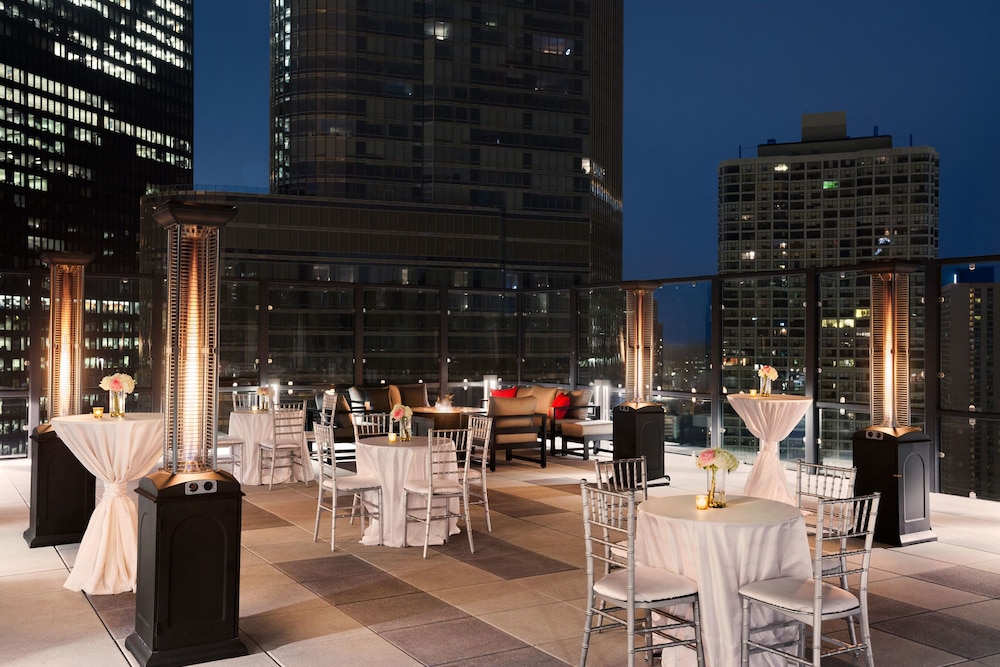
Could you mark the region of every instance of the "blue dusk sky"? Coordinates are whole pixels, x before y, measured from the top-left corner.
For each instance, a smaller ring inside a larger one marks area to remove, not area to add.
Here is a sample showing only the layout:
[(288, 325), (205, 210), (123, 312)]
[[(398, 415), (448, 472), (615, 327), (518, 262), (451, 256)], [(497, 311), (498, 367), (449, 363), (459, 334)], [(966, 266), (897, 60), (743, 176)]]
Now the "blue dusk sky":
[[(780, 143), (799, 141), (802, 114), (844, 110), (850, 136), (893, 135), (894, 145), (932, 146), (940, 155), (940, 257), (1000, 254), (1000, 211), (995, 163), (1000, 159), (1000, 38), (1000, 0), (714, 0), (625, 0), (624, 131), (624, 278), (629, 279), (699, 276), (717, 272), (717, 171), (720, 161), (755, 155), (757, 145), (773, 139)], [(195, 183), (206, 188), (266, 188), (268, 183), (268, 0), (199, 0), (195, 4)]]

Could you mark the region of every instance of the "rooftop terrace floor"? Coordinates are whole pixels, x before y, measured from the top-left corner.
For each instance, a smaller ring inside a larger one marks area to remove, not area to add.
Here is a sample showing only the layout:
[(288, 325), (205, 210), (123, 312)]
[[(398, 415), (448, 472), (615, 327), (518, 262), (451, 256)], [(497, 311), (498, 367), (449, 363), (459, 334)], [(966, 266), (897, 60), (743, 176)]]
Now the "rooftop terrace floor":
[[(464, 534), (421, 557), (421, 548), (399, 549), (360, 545), (358, 527), (338, 522), (336, 552), (327, 541), (312, 542), (317, 485), (289, 484), (268, 492), (267, 487), (244, 487), (239, 635), (250, 655), (214, 663), (250, 667), (355, 664), (402, 665), (577, 665), (583, 628), (586, 583), (578, 480), (593, 480), (593, 463), (555, 456), (544, 470), (533, 464), (501, 463), (490, 477), (493, 532), (487, 534), (481, 507), (472, 508), (476, 555), (470, 555)], [(1000, 664), (1000, 504), (932, 493), (932, 527), (939, 540), (900, 548), (876, 547), (872, 561), (870, 606), (876, 663), (923, 667)], [(64, 665), (104, 667), (137, 664), (123, 643), (134, 627), (134, 593), (91, 597), (62, 587), (79, 545), (29, 549), (21, 535), (27, 527), (31, 464), (24, 459), (0, 462), (0, 662), (8, 666)], [(652, 488), (652, 496), (702, 492), (705, 475), (693, 465), (689, 454), (668, 452), (665, 459), (672, 485)], [(625, 634), (616, 632), (592, 637), (588, 666), (624, 664)], [(750, 467), (744, 466), (730, 477), (730, 493), (739, 493)], [(319, 535), (329, 536), (328, 514)], [(829, 665), (853, 664), (849, 658)]]

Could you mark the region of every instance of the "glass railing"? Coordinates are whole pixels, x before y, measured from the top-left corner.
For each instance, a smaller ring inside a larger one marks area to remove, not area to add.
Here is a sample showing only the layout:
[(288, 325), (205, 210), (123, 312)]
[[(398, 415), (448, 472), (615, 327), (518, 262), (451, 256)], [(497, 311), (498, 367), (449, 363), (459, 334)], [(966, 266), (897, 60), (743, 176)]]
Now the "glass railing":
[[(617, 285), (538, 290), (507, 290), (224, 278), (220, 286), (219, 381), (223, 403), (233, 388), (279, 383), (283, 391), (306, 396), (333, 385), (426, 383), (431, 398), (448, 393), (458, 405), (481, 405), (484, 376), (497, 376), (504, 385), (542, 383), (568, 387), (609, 385), (612, 406), (623, 401), (624, 291)], [(871, 276), (857, 265), (832, 269), (661, 280), (655, 292), (657, 354), (651, 398), (664, 406), (666, 443), (676, 448), (722, 445), (751, 461), (758, 444), (726, 401), (726, 395), (757, 387), (756, 366), (767, 364), (779, 369), (778, 392), (810, 396), (814, 408), (779, 446), (784, 461), (805, 458), (838, 465), (852, 461), (852, 435), (871, 424), (869, 346), (871, 338)], [(930, 262), (911, 274), (908, 306), (910, 423), (931, 433), (942, 455), (937, 483), (944, 492), (1000, 499), (994, 461), (1000, 424), (1000, 325), (997, 321), (1000, 256)], [(149, 410), (160, 403), (162, 381), (158, 351), (163, 349), (162, 300), (149, 276), (86, 275), (82, 410), (108, 400), (98, 388), (101, 376), (118, 370), (131, 373), (139, 383), (128, 409)], [(0, 274), (0, 456), (24, 456), (31, 428), (47, 419), (48, 273), (41, 270)], [(219, 422), (224, 428), (228, 405), (221, 405)]]

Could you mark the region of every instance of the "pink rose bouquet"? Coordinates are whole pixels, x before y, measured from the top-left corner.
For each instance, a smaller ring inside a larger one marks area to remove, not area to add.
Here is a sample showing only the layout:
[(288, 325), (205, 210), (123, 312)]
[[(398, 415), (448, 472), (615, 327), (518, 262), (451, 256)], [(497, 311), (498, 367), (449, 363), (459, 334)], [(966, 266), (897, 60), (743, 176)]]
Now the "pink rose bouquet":
[(103, 377), (99, 385), (102, 390), (108, 391), (123, 392), (130, 395), (135, 389), (135, 381), (130, 375), (122, 373), (115, 373), (115, 374)]

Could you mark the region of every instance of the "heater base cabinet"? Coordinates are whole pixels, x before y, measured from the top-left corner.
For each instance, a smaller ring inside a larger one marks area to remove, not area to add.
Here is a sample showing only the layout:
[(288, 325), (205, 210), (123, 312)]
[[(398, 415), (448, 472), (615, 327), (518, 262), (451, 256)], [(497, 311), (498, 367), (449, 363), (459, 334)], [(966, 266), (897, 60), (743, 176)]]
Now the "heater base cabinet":
[(855, 493), (859, 495), (882, 492), (874, 537), (877, 542), (895, 546), (902, 546), (922, 542), (935, 541), (938, 537), (931, 531), (929, 499), (932, 465), (934, 461), (932, 443), (927, 435), (912, 427), (871, 427), (855, 433), (853, 437), (853, 461), (857, 469)]
[(63, 442), (49, 423), (38, 427), (32, 435), (31, 476), (29, 526), (23, 535), (29, 547), (51, 546), (81, 542), (95, 507), (96, 479)]
[(139, 498), (139, 538), (135, 630), (126, 640), (126, 646), (142, 667), (171, 667), (246, 655), (248, 649), (238, 640), (238, 617), (242, 492), (236, 479), (224, 471), (174, 474), (161, 470), (142, 479), (137, 490)]
[(669, 476), (665, 474), (664, 438), (665, 434), (664, 411), (660, 405), (654, 404), (625, 403), (614, 409), (612, 423), (613, 437), (613, 459), (635, 458), (646, 456), (647, 476), (649, 480), (662, 480), (659, 485), (669, 484)]

